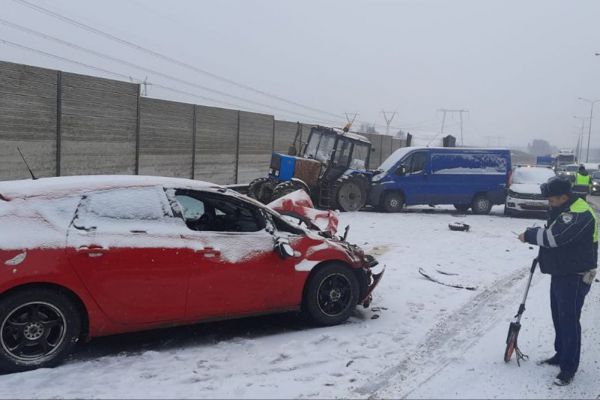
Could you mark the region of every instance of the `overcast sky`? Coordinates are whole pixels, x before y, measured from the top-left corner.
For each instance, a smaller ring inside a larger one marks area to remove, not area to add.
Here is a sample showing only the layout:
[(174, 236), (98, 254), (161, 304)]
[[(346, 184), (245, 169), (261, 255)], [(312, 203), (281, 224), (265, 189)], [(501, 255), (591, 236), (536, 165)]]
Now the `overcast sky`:
[[(589, 106), (577, 98), (600, 99), (600, 58), (593, 55), (600, 50), (600, 1), (596, 0), (452, 0), (292, 1), (216, 0), (208, 1), (114, 0), (92, 1), (70, 0), (25, 0), (165, 55), (234, 81), (312, 108), (308, 109), (252, 92), (141, 52), (36, 11), (13, 0), (0, 0), (0, 18), (90, 49), (195, 84), (190, 85), (94, 55), (0, 24), (0, 38), (107, 70), (94, 70), (0, 42), (0, 59), (118, 79), (133, 78), (157, 84), (148, 88), (149, 96), (233, 108), (226, 103), (275, 115), (280, 119), (342, 124), (344, 112), (360, 112), (359, 119), (384, 125), (381, 109), (399, 112), (392, 124), (418, 134), (439, 131), (442, 117), (439, 108), (469, 109), (465, 119), (465, 144), (523, 146), (535, 138), (544, 138), (561, 147), (574, 147), (581, 123), (572, 116), (589, 116)], [(600, 102), (592, 136), (592, 147), (600, 147)], [(448, 115), (446, 132), (458, 135), (458, 115)], [(198, 85), (230, 94), (235, 98), (200, 89)], [(175, 93), (162, 88), (167, 86), (190, 94)]]

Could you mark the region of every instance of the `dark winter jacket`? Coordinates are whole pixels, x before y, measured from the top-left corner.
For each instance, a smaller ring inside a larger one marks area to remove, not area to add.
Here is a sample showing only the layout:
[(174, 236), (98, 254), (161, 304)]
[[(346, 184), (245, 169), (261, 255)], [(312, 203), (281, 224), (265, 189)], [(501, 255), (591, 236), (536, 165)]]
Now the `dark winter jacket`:
[(566, 204), (559, 208), (551, 210), (546, 227), (542, 228), (528, 228), (525, 234), (525, 242), (540, 246), (538, 259), (540, 264), (540, 268), (543, 273), (554, 275), (566, 275), (588, 271), (597, 267), (598, 249), (598, 223), (594, 212), (588, 204), (582, 199), (573, 197)]

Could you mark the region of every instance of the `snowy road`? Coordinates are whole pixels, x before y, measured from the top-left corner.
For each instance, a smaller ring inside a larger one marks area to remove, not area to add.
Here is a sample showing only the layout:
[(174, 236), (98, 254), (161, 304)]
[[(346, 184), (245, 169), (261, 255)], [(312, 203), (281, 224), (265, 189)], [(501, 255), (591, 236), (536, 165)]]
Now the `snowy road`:
[[(432, 213), (427, 208), (394, 215), (363, 212), (343, 215), (340, 226), (351, 224), (350, 239), (374, 253), (388, 267), (370, 310), (359, 309), (346, 325), (330, 328), (307, 328), (290, 315), (276, 316), (193, 326), (162, 331), (99, 339), (85, 345), (65, 364), (57, 368), (0, 376), (0, 398), (69, 397), (208, 397), (284, 398), (347, 397), (363, 398), (410, 397), (542, 397), (599, 398), (600, 350), (598, 292), (595, 287), (588, 298), (583, 317), (584, 339), (581, 369), (573, 386), (565, 388), (552, 387), (551, 382), (557, 370), (536, 366), (535, 361), (552, 353), (552, 331), (548, 300), (548, 277), (538, 275), (534, 282), (520, 337), (521, 348), (532, 358), (519, 369), (515, 363), (504, 364), (502, 356), (508, 324), (519, 303), (526, 275), (535, 251), (517, 241), (512, 231), (518, 232), (540, 220), (504, 218), (499, 207), (492, 216), (456, 216), (448, 209), (438, 209)], [(450, 288), (426, 280), (417, 273), (419, 266), (446, 279), (477, 286), (475, 291)], [(463, 221), (473, 226), (469, 233), (448, 231), (448, 222)], [(439, 275), (436, 270), (459, 275)]]

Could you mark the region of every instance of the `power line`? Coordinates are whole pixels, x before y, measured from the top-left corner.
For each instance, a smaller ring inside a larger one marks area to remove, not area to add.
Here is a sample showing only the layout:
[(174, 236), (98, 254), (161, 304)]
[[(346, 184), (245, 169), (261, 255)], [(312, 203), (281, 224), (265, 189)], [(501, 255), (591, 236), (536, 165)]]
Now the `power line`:
[[(4, 25), (23, 32), (55, 42), (68, 47), (74, 49), (133, 68), (146, 71), (153, 74), (182, 84), (187, 85), (216, 94), (252, 104), (271, 110), (275, 110), (304, 117), (305, 118), (320, 120), (325, 120), (322, 118), (317, 118), (311, 115), (305, 114), (259, 102), (247, 99), (239, 96), (233, 95), (192, 82), (140, 65), (115, 57), (81, 46), (47, 34), (0, 18), (0, 24)], [(338, 120), (333, 123), (339, 123)]]
[[(143, 46), (122, 38), (59, 13), (43, 7), (26, 0), (11, 0), (14, 2), (22, 5), (40, 13), (44, 14), (105, 38), (171, 63), (235, 86), (250, 91), (302, 108), (325, 115), (333, 116), (339, 122), (341, 115), (309, 106), (300, 103), (230, 79), (168, 56)], [(286, 110), (285, 113), (291, 113), (304, 116), (312, 119), (316, 119), (326, 121), (322, 118), (317, 118), (296, 112)], [(226, 95), (229, 97), (241, 99), (240, 101), (253, 102), (236, 96)], [(389, 127), (396, 129), (407, 129), (393, 126)], [(374, 126), (382, 126), (375, 122)], [(275, 109), (273, 105), (267, 107)], [(363, 123), (365, 121), (357, 121)]]
[(302, 104), (262, 90), (240, 83), (190, 64), (162, 54), (158, 52), (114, 35), (58, 13), (25, 0), (13, 0), (13, 1), (36, 11), (42, 13), (90, 32), (155, 57), (182, 67), (241, 88), (250, 91), (299, 107), (316, 112), (340, 118), (340, 115), (308, 106)]
[[(36, 49), (17, 43), (0, 38), (0, 43), (13, 47), (43, 55), (48, 57), (78, 65), (83, 67), (126, 80), (130, 78), (130, 76), (95, 66), (71, 59), (46, 52), (42, 50)], [(231, 106), (246, 110), (247, 108), (239, 105), (204, 96), (194, 94), (195, 97), (203, 98), (208, 101), (219, 103), (227, 106)], [(167, 90), (180, 93), (187, 93), (182, 91), (158, 84), (152, 84), (155, 86)]]
[(444, 131), (444, 123), (446, 119), (446, 114), (449, 113), (458, 113), (460, 118), (460, 129), (461, 145), (465, 146), (464, 145), (463, 128), (463, 115), (464, 113), (468, 113), (470, 111), (463, 109), (443, 109), (445, 108), (438, 110), (442, 112), (443, 112), (443, 118), (441, 134), (443, 135)]
[[(33, 48), (0, 38), (0, 43), (16, 48), (43, 55), (47, 57), (70, 63), (93, 70), (109, 75), (124, 79), (133, 78), (123, 74), (88, 64), (68, 58), (49, 53), (38, 49)], [(171, 92), (188, 96), (204, 100), (209, 102), (218, 103), (222, 105), (236, 108), (244, 111), (261, 113), (261, 111), (236, 104), (227, 102), (217, 99), (182, 90), (156, 83), (152, 83), (152, 86)], [(318, 119), (313, 122), (325, 122), (322, 120)]]

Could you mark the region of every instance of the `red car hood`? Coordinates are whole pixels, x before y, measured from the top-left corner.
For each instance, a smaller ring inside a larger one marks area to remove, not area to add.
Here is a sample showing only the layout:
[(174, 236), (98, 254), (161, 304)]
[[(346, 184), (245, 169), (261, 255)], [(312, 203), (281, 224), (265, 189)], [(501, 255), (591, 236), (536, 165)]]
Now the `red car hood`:
[(309, 195), (303, 190), (298, 190), (287, 195), (277, 199), (267, 205), (267, 206), (283, 215), (291, 215), (311, 223), (321, 230), (326, 231), (333, 235), (337, 233), (338, 224), (339, 222), (338, 215), (335, 211), (327, 210), (320, 210), (316, 209)]

